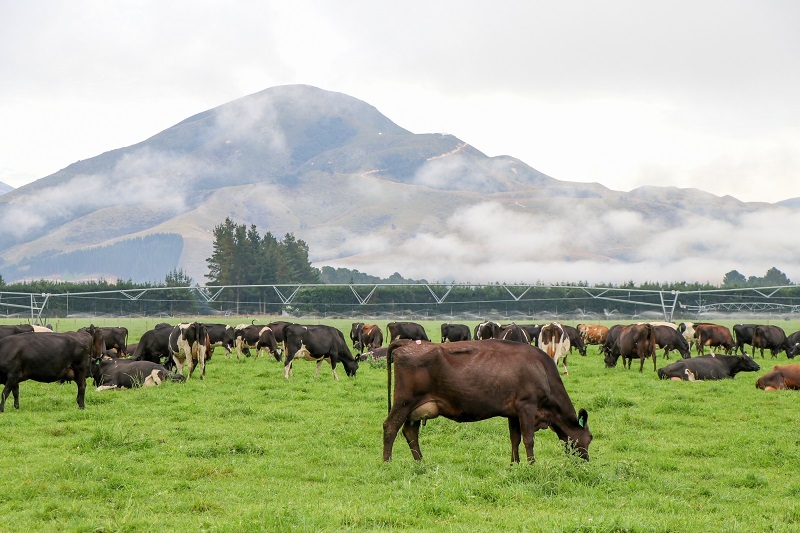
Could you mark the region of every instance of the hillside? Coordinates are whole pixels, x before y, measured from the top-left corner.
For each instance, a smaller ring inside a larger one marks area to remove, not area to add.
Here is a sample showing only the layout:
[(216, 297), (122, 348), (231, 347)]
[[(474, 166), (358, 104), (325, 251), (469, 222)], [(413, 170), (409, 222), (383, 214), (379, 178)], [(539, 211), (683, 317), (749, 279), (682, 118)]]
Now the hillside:
[(7, 183), (0, 182), (0, 195), (2, 195), (11, 191), (15, 189), (9, 185), (5, 184)]
[[(692, 189), (645, 187), (627, 193), (610, 190), (601, 185), (558, 181), (509, 156), (489, 157), (452, 135), (409, 133), (371, 106), (350, 96), (307, 86), (282, 86), (269, 89), (197, 114), (139, 143), (75, 163), (54, 174), (0, 196), (0, 271), (7, 281), (44, 277), (71, 279), (98, 277), (156, 281), (178, 266), (202, 283), (212, 242), (211, 230), (226, 217), (281, 236), (289, 231), (308, 242), (314, 264), (345, 267), (384, 277), (396, 272), (411, 278), (493, 281), (579, 280), (608, 275), (607, 280), (646, 279), (665, 279), (675, 266), (688, 280), (710, 266), (722, 272), (748, 269), (728, 247), (730, 232), (746, 231), (748, 239), (774, 219), (789, 224), (799, 216), (795, 207), (749, 203)], [(758, 275), (773, 265), (798, 278), (785, 263), (799, 264), (793, 253), (776, 252), (745, 258)], [(150, 268), (143, 270), (138, 260), (143, 242), (153, 235), (171, 235), (172, 252), (149, 255)], [(697, 228), (713, 229), (720, 237), (707, 242), (684, 237)], [(98, 246), (113, 252), (115, 261), (98, 261)]]

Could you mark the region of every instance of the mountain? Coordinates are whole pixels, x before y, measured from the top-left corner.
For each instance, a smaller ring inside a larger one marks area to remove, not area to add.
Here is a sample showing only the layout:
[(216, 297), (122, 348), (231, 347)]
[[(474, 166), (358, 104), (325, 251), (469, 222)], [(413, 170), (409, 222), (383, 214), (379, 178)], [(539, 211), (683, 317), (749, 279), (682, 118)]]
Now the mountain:
[(7, 183), (0, 182), (0, 195), (2, 195), (13, 190), (15, 189), (11, 186), (6, 184)]
[(797, 226), (798, 211), (790, 206), (749, 203), (692, 189), (644, 187), (625, 193), (594, 184), (564, 182), (545, 175), (512, 156), (489, 157), (452, 135), (409, 133), (368, 104), (347, 95), (301, 85), (274, 87), (197, 114), (135, 145), (106, 152), (0, 196), (0, 272), (7, 281), (38, 278), (79, 279), (99, 277), (157, 281), (177, 266), (202, 283), (212, 248), (212, 229), (227, 217), (280, 236), (290, 231), (309, 244), (311, 260), (318, 266), (344, 267), (384, 277), (396, 272), (408, 277), (435, 280), (529, 282), (535, 281), (712, 279), (717, 282), (730, 269), (756, 275), (775, 265), (792, 277), (788, 262), (799, 265), (794, 252), (742, 256), (739, 249), (732, 251), (733, 233), (744, 231), (745, 243), (763, 242), (757, 231), (774, 229), (774, 220)]

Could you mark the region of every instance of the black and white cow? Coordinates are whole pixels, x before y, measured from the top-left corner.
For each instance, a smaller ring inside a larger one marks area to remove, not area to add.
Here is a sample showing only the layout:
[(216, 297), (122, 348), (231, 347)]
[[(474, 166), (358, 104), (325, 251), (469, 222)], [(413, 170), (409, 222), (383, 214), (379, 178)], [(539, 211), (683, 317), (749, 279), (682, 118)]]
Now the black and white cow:
[(234, 347), (235, 336), (234, 332), (234, 328), (227, 324), (205, 324), (209, 338), (211, 350), (207, 354), (206, 361), (210, 360), (213, 353), (216, 347), (222, 347), (225, 351), (226, 354), (231, 354)]
[(249, 349), (254, 348), (256, 351), (255, 358), (257, 359), (262, 351), (266, 350), (275, 357), (277, 361), (281, 361), (281, 356), (273, 330), (268, 325), (242, 324), (235, 326), (235, 344), (237, 355), (237, 359), (241, 359), (242, 352), (249, 356)]
[(201, 372), (200, 380), (204, 380), (206, 355), (210, 345), (208, 334), (204, 324), (197, 322), (179, 324), (173, 328), (169, 338), (169, 348), (172, 359), (175, 363), (178, 374), (182, 374), (184, 365), (188, 366), (189, 371), (187, 378), (191, 378), (194, 369), (199, 365)]
[(307, 326), (294, 324), (284, 328), (286, 348), (286, 357), (284, 363), (284, 377), (288, 379), (292, 374), (292, 366), (293, 360), (299, 358), (317, 362), (315, 377), (317, 377), (323, 360), (328, 360), (331, 365), (334, 377), (337, 381), (336, 364), (341, 362), (348, 376), (355, 376), (359, 364), (353, 357), (348, 348), (343, 335), (338, 329), (323, 325), (311, 325)]

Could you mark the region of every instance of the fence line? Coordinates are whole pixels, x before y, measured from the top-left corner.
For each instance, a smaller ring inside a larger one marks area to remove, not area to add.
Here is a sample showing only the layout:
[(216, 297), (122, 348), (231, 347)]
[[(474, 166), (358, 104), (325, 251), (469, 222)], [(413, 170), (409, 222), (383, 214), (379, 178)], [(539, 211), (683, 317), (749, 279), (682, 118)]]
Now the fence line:
[[(179, 305), (186, 304), (205, 306), (208, 311), (218, 313), (235, 308), (271, 307), (301, 313), (310, 309), (345, 308), (351, 310), (405, 309), (420, 308), (439, 311), (449, 305), (480, 312), (486, 305), (510, 305), (518, 309), (527, 303), (532, 310), (538, 303), (542, 308), (539, 313), (553, 314), (545, 308), (554, 303), (556, 311), (573, 305), (578, 313), (582, 303), (584, 311), (590, 305), (597, 310), (597, 302), (645, 308), (669, 321), (673, 320), (677, 312), (694, 316), (706, 313), (765, 313), (800, 314), (800, 287), (793, 285), (784, 286), (682, 291), (609, 287), (589, 287), (578, 285), (432, 283), (404, 284), (354, 284), (283, 284), (174, 287), (159, 287), (63, 293), (42, 293), (0, 292), (0, 311), (29, 310), (31, 322), (41, 323), (49, 302), (56, 302), (69, 313), (69, 301), (118, 302), (121, 310), (126, 303)], [(414, 301), (380, 301), (381, 296), (392, 291), (401, 292), (413, 291)], [(239, 299), (239, 292), (261, 290), (258, 300)], [(478, 299), (459, 299), (479, 291), (486, 297)], [(236, 299), (222, 299), (223, 295), (236, 294)], [(606, 315), (613, 315), (615, 310), (602, 309)], [(341, 290), (334, 295), (336, 301), (330, 301), (332, 291)], [(273, 300), (268, 300), (268, 294), (273, 294)], [(550, 290), (553, 295), (541, 294)]]

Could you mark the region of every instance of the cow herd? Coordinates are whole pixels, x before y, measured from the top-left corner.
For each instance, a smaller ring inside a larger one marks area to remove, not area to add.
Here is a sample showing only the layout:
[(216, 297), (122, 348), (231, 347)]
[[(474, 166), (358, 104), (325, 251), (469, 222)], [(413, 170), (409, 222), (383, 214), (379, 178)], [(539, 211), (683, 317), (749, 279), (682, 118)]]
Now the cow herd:
[[(384, 460), (391, 460), (393, 442), (401, 428), (415, 459), (420, 460), (419, 430), (426, 420), (442, 416), (462, 423), (500, 416), (508, 419), (513, 461), (519, 461), (519, 444), (523, 443), (528, 460), (533, 461), (533, 434), (539, 429), (552, 428), (570, 451), (587, 460), (591, 438), (585, 409), (576, 412), (559, 374), (568, 375), (567, 360), (573, 348), (585, 357), (587, 345), (597, 345), (606, 367), (613, 368), (622, 357), (624, 367), (631, 368), (633, 360), (639, 359), (641, 373), (648, 358), (660, 379), (693, 381), (732, 378), (739, 372), (760, 370), (754, 354), (768, 349), (775, 358), (782, 350), (790, 359), (800, 352), (800, 331), (788, 336), (777, 326), (739, 323), (731, 330), (718, 324), (657, 322), (613, 325), (583, 324), (573, 327), (559, 323), (520, 325), (483, 321), (471, 329), (463, 324), (442, 323), (440, 343), (431, 342), (423, 326), (412, 322), (390, 322), (385, 331), (375, 324), (353, 323), (349, 334), (356, 356), (351, 352), (340, 329), (325, 325), (304, 325), (281, 321), (260, 324), (161, 323), (144, 333), (136, 344), (127, 344), (128, 329), (88, 327), (74, 332), (59, 333), (33, 326), (0, 326), (0, 383), (5, 384), (0, 401), (0, 413), (10, 393), (18, 409), (20, 381), (63, 382), (74, 381), (78, 388), (77, 404), (83, 410), (86, 378), (91, 375), (98, 390), (154, 385), (167, 381), (186, 381), (197, 368), (201, 381), (215, 348), (222, 346), (228, 357), (267, 353), (284, 364), (284, 378), (291, 377), (294, 359), (316, 361), (316, 378), (324, 360), (329, 362), (335, 380), (339, 363), (348, 377), (356, 376), (359, 360), (387, 358), (388, 416), (384, 423)], [(758, 378), (756, 386), (762, 390), (800, 389), (800, 365), (784, 365)], [(681, 359), (658, 370), (656, 349), (680, 353)], [(705, 348), (726, 352), (705, 355)], [(693, 345), (698, 356), (690, 357)]]

